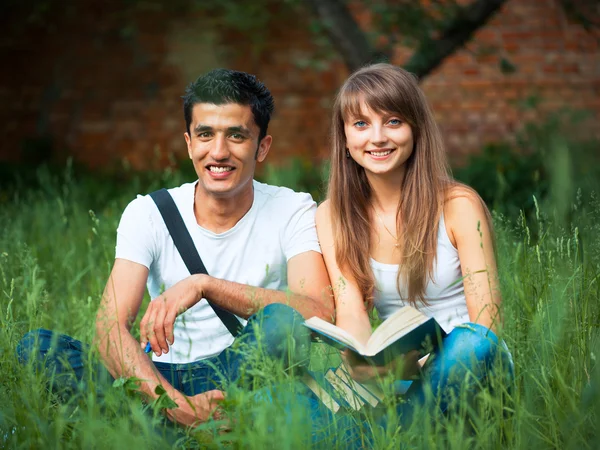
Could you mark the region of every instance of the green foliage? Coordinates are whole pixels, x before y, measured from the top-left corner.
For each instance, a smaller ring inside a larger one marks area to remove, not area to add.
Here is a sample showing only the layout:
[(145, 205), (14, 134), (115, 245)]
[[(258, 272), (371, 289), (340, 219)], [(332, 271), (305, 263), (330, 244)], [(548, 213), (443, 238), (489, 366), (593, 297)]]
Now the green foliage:
[(304, 159), (295, 156), (282, 165), (275, 165), (267, 163), (262, 173), (257, 176), (258, 180), (272, 185), (288, 187), (297, 191), (310, 193), (317, 202), (324, 200), (326, 193), (326, 189), (329, 167), (327, 163), (320, 164)]
[[(48, 392), (43, 376), (31, 365), (19, 365), (15, 355), (16, 344), (25, 331), (42, 326), (67, 333), (86, 342), (91, 342), (96, 309), (112, 263), (116, 225), (123, 208), (135, 195), (163, 185), (172, 186), (186, 180), (180, 173), (170, 171), (154, 175), (153, 181), (134, 177), (118, 187), (96, 180), (80, 179), (69, 169), (58, 175), (40, 169), (36, 188), (5, 188), (0, 209), (0, 358), (2, 406), (0, 410), (0, 448), (162, 448), (182, 446), (193, 448), (304, 448), (311, 434), (306, 410), (292, 396), (298, 386), (278, 365), (265, 361), (255, 367), (260, 389), (250, 392), (228, 385), (224, 408), (233, 425), (230, 432), (222, 433), (223, 421), (212, 420), (192, 430), (176, 430), (135, 395), (136, 379), (119, 379), (100, 400), (96, 395), (98, 387), (92, 382), (85, 391), (63, 400)], [(375, 448), (436, 448), (453, 449), (524, 448), (598, 448), (600, 415), (600, 282), (600, 203), (596, 197), (582, 191), (579, 198), (571, 197), (570, 220), (566, 226), (555, 221), (550, 192), (546, 202), (534, 203), (532, 214), (512, 218), (496, 214), (498, 262), (504, 309), (504, 329), (499, 331), (513, 353), (516, 371), (516, 387), (509, 393), (504, 377), (491, 377), (494, 393), (484, 390), (473, 403), (467, 403), (462, 393), (454, 402), (451, 415), (417, 416), (409, 427), (373, 428)], [(305, 163), (299, 162), (282, 172), (269, 168), (268, 174), (295, 188), (320, 176), (319, 172), (298, 173)], [(336, 364), (339, 358), (326, 347), (314, 345), (311, 363), (316, 370)], [(338, 441), (324, 441), (322, 448), (345, 449), (342, 437), (347, 426), (355, 426), (360, 418), (351, 415), (349, 424), (338, 419), (331, 426)], [(284, 393), (271, 402), (268, 395), (275, 389)], [(394, 399), (386, 403), (393, 421)], [(367, 414), (367, 426), (373, 426), (375, 418)]]
[(486, 146), (480, 154), (472, 155), (464, 166), (454, 170), (454, 176), (459, 180), (472, 187), (478, 192), (489, 207), (497, 211), (515, 218), (521, 210), (532, 211), (534, 206), (533, 197), (544, 199), (548, 191), (548, 182), (542, 156), (539, 152), (520, 153), (508, 144), (491, 144)]
[[(381, 38), (390, 39), (392, 43), (399, 40), (402, 45), (414, 47), (431, 39), (432, 35), (441, 31), (453, 18), (459, 9), (458, 3), (454, 0), (423, 2), (418, 2), (407, 0), (399, 1), (369, 0), (364, 3), (373, 16), (372, 25), (373, 23), (372, 39), (374, 43)], [(395, 38), (401, 32), (401, 39)]]
[(177, 408), (178, 406), (174, 400), (169, 397), (164, 387), (159, 385), (155, 388), (155, 392), (158, 396), (152, 403), (152, 407), (156, 410)]
[[(522, 211), (529, 217), (533, 214), (535, 207), (535, 199), (548, 207), (555, 219), (565, 225), (577, 204), (573, 199), (576, 192), (580, 191), (584, 195), (589, 195), (599, 187), (600, 173), (597, 150), (600, 143), (596, 141), (582, 141), (569, 137), (577, 134), (572, 132), (585, 117), (585, 113), (563, 111), (551, 115), (544, 121), (525, 124), (522, 131), (518, 133), (514, 143), (492, 143), (484, 147), (481, 153), (471, 155), (465, 165), (454, 169), (455, 178), (473, 187), (482, 197), (489, 207), (500, 213), (516, 219)], [(533, 97), (527, 100), (526, 109), (536, 109), (539, 99)]]

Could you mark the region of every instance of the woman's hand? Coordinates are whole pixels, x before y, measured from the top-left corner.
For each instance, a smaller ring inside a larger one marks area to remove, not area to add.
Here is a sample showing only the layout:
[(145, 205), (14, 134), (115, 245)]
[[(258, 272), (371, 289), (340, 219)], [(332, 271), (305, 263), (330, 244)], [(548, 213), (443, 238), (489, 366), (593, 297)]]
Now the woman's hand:
[(157, 356), (168, 353), (170, 344), (173, 344), (174, 338), (173, 330), (176, 317), (181, 314), (194, 305), (203, 297), (202, 282), (204, 275), (193, 275), (180, 281), (168, 289), (158, 297), (151, 301), (140, 323), (140, 339), (141, 347), (145, 348), (148, 341)]
[(385, 366), (377, 366), (366, 363), (364, 360), (359, 358), (354, 352), (346, 351), (342, 353), (342, 357), (347, 368), (352, 378), (359, 382), (364, 382), (391, 374), (397, 379), (410, 379), (419, 373), (421, 367), (418, 361), (421, 356), (419, 351), (415, 350), (399, 356)]

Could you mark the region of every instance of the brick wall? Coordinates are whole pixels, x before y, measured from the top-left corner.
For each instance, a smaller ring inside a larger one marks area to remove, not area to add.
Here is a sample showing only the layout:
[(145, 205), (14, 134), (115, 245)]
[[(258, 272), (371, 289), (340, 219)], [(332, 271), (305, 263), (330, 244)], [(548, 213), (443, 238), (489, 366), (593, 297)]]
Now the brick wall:
[[(444, 132), (449, 149), (456, 155), (475, 151), (487, 142), (508, 139), (526, 122), (542, 120), (547, 113), (564, 109), (586, 109), (593, 114), (578, 130), (582, 137), (600, 138), (600, 128), (597, 123), (600, 106), (600, 67), (599, 34), (591, 34), (567, 19), (557, 0), (510, 0), (487, 26), (479, 30), (466, 48), (449, 57), (435, 74), (424, 81), (423, 86)], [(514, 65), (517, 71), (507, 74), (498, 69), (502, 58)], [(524, 108), (523, 103), (534, 96), (539, 102), (537, 108)]]
[[(3, 138), (0, 161), (25, 161), (35, 163), (49, 158), (60, 161), (69, 155), (91, 168), (112, 168), (126, 162), (139, 170), (167, 163), (169, 152), (177, 158), (186, 158), (180, 95), (188, 82), (210, 68), (224, 66), (256, 73), (269, 87), (276, 98), (276, 111), (270, 130), (275, 139), (270, 160), (281, 161), (292, 154), (313, 159), (326, 157), (329, 110), (334, 92), (348, 74), (339, 58), (316, 68), (312, 63), (320, 50), (312, 41), (308, 17), (279, 15), (269, 21), (258, 42), (206, 16), (174, 8), (168, 11), (138, 5), (125, 8), (126, 2), (93, 0), (82, 2), (67, 0), (38, 14), (23, 5), (1, 17), (0, 53), (4, 65), (0, 75), (0, 128)], [(540, 120), (545, 113), (566, 107), (592, 110), (594, 115), (582, 132), (600, 138), (596, 123), (600, 107), (600, 61), (597, 36), (590, 35), (580, 26), (568, 21), (556, 0), (510, 0), (487, 26), (478, 31), (468, 46), (445, 61), (422, 85), (441, 125), (450, 153), (456, 157), (479, 150), (487, 142), (510, 139), (526, 120)], [(518, 103), (534, 95), (542, 102), (537, 110), (523, 110)], [(517, 72), (506, 74), (499, 69), (502, 57), (517, 67)], [(393, 61), (400, 64), (409, 56), (409, 50), (398, 48)]]

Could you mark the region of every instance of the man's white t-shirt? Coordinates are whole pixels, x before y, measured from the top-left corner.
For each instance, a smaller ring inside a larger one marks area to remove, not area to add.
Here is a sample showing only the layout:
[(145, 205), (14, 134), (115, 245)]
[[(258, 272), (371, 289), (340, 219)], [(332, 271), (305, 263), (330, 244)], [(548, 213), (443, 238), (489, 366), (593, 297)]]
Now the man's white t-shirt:
[[(299, 254), (309, 251), (320, 252), (315, 225), (316, 204), (309, 194), (295, 192), (287, 188), (273, 186), (253, 181), (254, 200), (251, 208), (234, 227), (220, 234), (214, 233), (199, 226), (194, 215), (194, 195), (196, 183), (189, 183), (169, 190), (209, 274), (214, 277), (253, 286), (284, 291), (287, 287), (287, 261)], [(175, 247), (157, 207), (149, 195), (139, 196), (128, 205), (123, 214), (117, 232), (116, 257), (142, 264), (149, 269), (147, 287), (152, 300), (177, 282), (189, 276), (189, 272)], [(154, 361), (174, 363), (186, 363), (215, 356), (232, 344), (233, 338), (209, 305), (204, 298), (176, 319), (174, 330), (174, 342), (167, 354), (159, 357), (153, 356)]]

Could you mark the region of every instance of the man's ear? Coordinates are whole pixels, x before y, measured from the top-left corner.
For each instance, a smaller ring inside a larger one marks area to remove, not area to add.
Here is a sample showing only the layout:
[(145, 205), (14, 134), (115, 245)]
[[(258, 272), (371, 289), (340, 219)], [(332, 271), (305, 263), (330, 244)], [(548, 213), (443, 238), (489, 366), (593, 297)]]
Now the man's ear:
[(184, 135), (185, 140), (187, 145), (188, 153), (190, 159), (193, 159), (192, 156), (191, 142), (191, 138), (188, 132), (185, 132)]
[(255, 158), (257, 162), (263, 162), (265, 159), (270, 149), (270, 147), (272, 143), (272, 137), (271, 135), (267, 135), (260, 141)]

